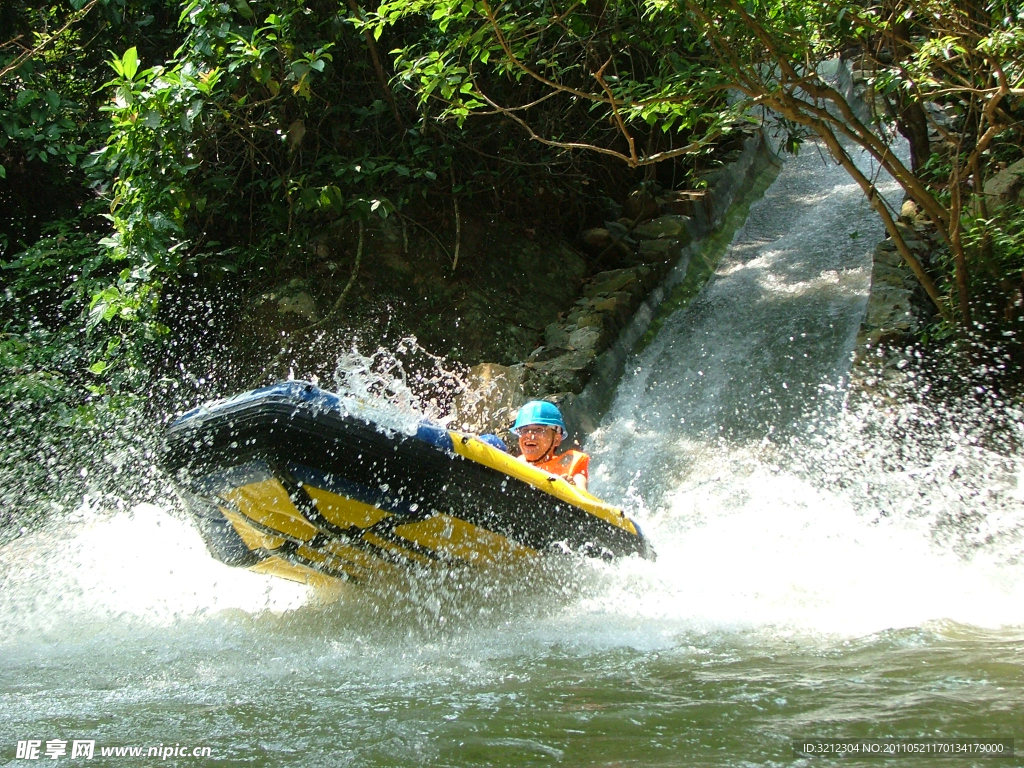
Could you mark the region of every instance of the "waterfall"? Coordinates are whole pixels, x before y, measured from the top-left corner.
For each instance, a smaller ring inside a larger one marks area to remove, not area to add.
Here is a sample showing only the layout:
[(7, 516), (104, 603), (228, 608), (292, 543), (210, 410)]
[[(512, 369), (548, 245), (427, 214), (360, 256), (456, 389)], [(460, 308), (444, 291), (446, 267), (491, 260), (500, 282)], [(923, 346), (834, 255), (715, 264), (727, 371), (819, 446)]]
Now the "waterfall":
[[(830, 159), (806, 145), (800, 156), (787, 161), (774, 185), (756, 202), (709, 283), (691, 305), (668, 318), (654, 340), (628, 363), (611, 409), (589, 440), (595, 493), (642, 508), (641, 519), (663, 562), (652, 566), (650, 611), (718, 624), (792, 625), (814, 630), (861, 633), (943, 619), (998, 626), (1023, 620), (1024, 583), (1012, 566), (1021, 552), (1020, 463), (971, 440), (969, 428), (916, 418), (921, 435), (890, 428), (919, 402), (846, 408), (847, 386), (856, 337), (870, 288), (871, 251), (885, 233), (858, 186)], [(880, 180), (881, 192), (898, 205), (896, 184)], [(868, 176), (878, 175), (865, 155), (858, 158)], [(934, 451), (935, 442), (960, 448)]]

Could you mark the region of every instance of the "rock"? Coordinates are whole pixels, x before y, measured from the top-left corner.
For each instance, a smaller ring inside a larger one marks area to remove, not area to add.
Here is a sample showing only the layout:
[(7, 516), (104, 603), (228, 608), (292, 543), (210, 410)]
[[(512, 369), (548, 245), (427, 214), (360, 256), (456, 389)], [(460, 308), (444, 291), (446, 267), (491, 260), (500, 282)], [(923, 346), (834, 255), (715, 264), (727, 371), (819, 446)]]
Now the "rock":
[(578, 351), (538, 364), (529, 364), (524, 379), (524, 392), (527, 398), (540, 397), (552, 392), (580, 392), (589, 377), (589, 366), (593, 361), (593, 355)]
[(597, 227), (586, 230), (581, 233), (581, 240), (587, 247), (595, 251), (602, 251), (614, 242), (613, 236), (608, 229), (601, 227)]
[(604, 227), (608, 230), (612, 237), (631, 241), (629, 233), (633, 225), (632, 219), (622, 218), (617, 220), (612, 220), (604, 222)]
[(920, 327), (920, 308), (914, 295), (919, 289), (918, 282), (890, 241), (882, 241), (874, 251), (871, 287), (864, 320), (858, 333), (857, 365), (853, 377), (860, 382), (859, 387), (868, 386), (864, 383), (874, 376), (872, 372), (877, 366), (874, 353), (900, 343)]
[(908, 289), (883, 285), (873, 285), (865, 323), (871, 328), (880, 329), (888, 333), (897, 332), (909, 332), (915, 329), (917, 325), (913, 310), (912, 297), (912, 292)]
[(685, 238), (689, 242), (689, 228), (691, 220), (688, 216), (672, 215), (663, 215), (634, 227), (633, 235), (638, 238), (648, 240), (663, 238)]
[(683, 244), (680, 240), (673, 238), (664, 238), (653, 240), (644, 240), (640, 242), (639, 255), (643, 262), (656, 262), (675, 261), (680, 255)]
[(606, 298), (596, 299), (591, 303), (594, 309), (601, 313), (606, 313), (613, 314), (618, 311), (622, 303), (622, 297), (629, 294), (618, 293)]
[(892, 265), (879, 261), (875, 265), (872, 276), (872, 286), (881, 285), (886, 285), (902, 287), (907, 287), (909, 270), (901, 264), (897, 265)]
[[(563, 353), (534, 362), (533, 360), (527, 363), (527, 368), (534, 371), (549, 372), (547, 373), (574, 371), (586, 368), (595, 356), (594, 349), (578, 349), (574, 350), (559, 350)], [(563, 387), (568, 392), (572, 387)]]
[(585, 248), (592, 254), (602, 254), (610, 249), (614, 249), (626, 256), (631, 255), (633, 250), (626, 236), (625, 228), (616, 222), (610, 222), (609, 228), (598, 227), (585, 230), (581, 235), (581, 239)]
[(279, 315), (297, 315), (306, 322), (316, 322), (319, 318), (316, 303), (308, 291), (305, 281), (296, 277), (280, 288), (262, 295), (257, 302), (258, 306), (264, 307), (272, 303)]
[(926, 245), (919, 232), (915, 229), (902, 222), (897, 222), (896, 226), (907, 246), (913, 251), (921, 251), (925, 249)]
[(903, 221), (907, 223), (913, 223), (918, 215), (919, 213), (919, 206), (912, 200), (908, 199), (903, 201), (899, 217)]
[(603, 316), (601, 312), (597, 311), (587, 311), (580, 314), (575, 318), (574, 325), (577, 328), (582, 328), (601, 327), (603, 324)]
[(662, 210), (668, 213), (689, 217), (694, 217), (703, 206), (707, 194), (707, 190), (678, 190), (669, 192), (656, 199)]
[(585, 297), (592, 298), (601, 294), (608, 294), (620, 291), (637, 282), (637, 272), (633, 269), (621, 269), (603, 272), (594, 276), (589, 284), (585, 286), (583, 292)]
[(400, 216), (391, 216), (384, 218), (374, 217), (369, 223), (367, 235), (371, 238), (375, 239), (380, 238), (393, 245), (403, 245), (403, 250), (408, 237), (403, 221)]
[(656, 215), (660, 212), (658, 204), (653, 194), (647, 188), (641, 187), (630, 192), (624, 206), (624, 210), (625, 216), (633, 222), (638, 221), (642, 221)]
[(592, 311), (590, 300), (586, 299), (582, 299), (577, 301), (573, 308), (567, 316), (563, 325), (567, 328), (571, 328), (576, 327), (580, 318)]
[(586, 351), (593, 351), (597, 350), (602, 341), (603, 332), (600, 326), (586, 326), (578, 329), (569, 334), (569, 344), (572, 349)]
[(278, 308), (281, 313), (295, 313), (305, 318), (311, 322), (316, 322), (319, 318), (315, 302), (311, 295), (304, 291), (288, 296), (282, 297), (278, 302)]
[(989, 210), (993, 211), (1005, 205), (1024, 201), (1022, 194), (1024, 190), (1024, 158), (1016, 162), (993, 176), (986, 181), (983, 190)]
[(564, 346), (542, 346), (538, 347), (531, 352), (527, 359), (528, 364), (540, 364), (565, 355), (571, 351), (568, 345)]
[(569, 344), (569, 330), (563, 322), (555, 322), (550, 324), (545, 328), (544, 337), (544, 345), (551, 347), (563, 347)]
[(378, 250), (378, 257), (387, 268), (396, 273), (401, 278), (407, 278), (416, 274), (417, 272), (416, 266), (400, 252), (394, 250), (384, 249)]
[(659, 283), (664, 275), (664, 269), (653, 269), (649, 266), (641, 265), (633, 269), (641, 285), (643, 293), (648, 291)]
[(620, 292), (612, 295), (598, 307), (594, 307), (604, 313), (612, 322), (604, 324), (606, 328), (618, 329), (626, 323), (636, 310), (642, 299), (642, 295), (638, 294)]
[[(944, 106), (933, 102), (927, 101), (923, 103), (924, 109), (928, 114), (930, 121), (947, 131), (954, 131), (958, 117), (955, 110), (952, 106)], [(940, 132), (935, 131), (936, 135)]]
[(506, 339), (506, 348), (511, 352), (515, 352), (517, 359), (522, 359), (532, 347), (536, 346), (538, 338), (537, 333), (532, 328), (524, 327), (512, 326), (505, 329)]
[[(639, 283), (630, 283), (625, 290), (608, 293), (603, 293), (593, 298), (588, 300), (588, 306), (595, 317), (599, 319), (601, 323), (590, 321), (589, 325), (608, 324), (604, 322), (607, 317), (616, 317), (624, 313), (629, 314), (639, 302), (643, 292), (639, 290)], [(576, 324), (582, 326), (583, 322)]]

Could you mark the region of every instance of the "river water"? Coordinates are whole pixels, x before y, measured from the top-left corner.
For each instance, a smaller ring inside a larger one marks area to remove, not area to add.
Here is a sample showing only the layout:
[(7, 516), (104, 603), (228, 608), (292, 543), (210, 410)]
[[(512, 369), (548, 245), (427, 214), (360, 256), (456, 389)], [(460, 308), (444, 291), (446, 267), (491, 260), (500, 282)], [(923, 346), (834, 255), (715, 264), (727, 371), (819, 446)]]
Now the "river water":
[[(594, 491), (634, 509), (659, 554), (657, 561), (584, 562), (556, 559), (513, 572), (436, 573), (318, 596), (297, 585), (229, 569), (209, 559), (195, 531), (170, 507), (143, 504), (115, 513), (85, 502), (74, 518), (0, 549), (0, 765), (26, 766), (30, 740), (39, 742), (37, 759), (98, 765), (385, 766), (786, 766), (850, 764), (850, 759), (798, 757), (792, 744), (832, 739), (1017, 739), (1024, 752), (1024, 543), (1024, 479), (1021, 461), (983, 438), (991, 414), (973, 403), (933, 413), (921, 399), (845, 402), (850, 355), (869, 284), (869, 251), (882, 234), (854, 184), (811, 149), (787, 162), (722, 259), (710, 284), (689, 308), (666, 319), (657, 337), (629, 365), (613, 407), (587, 446), (594, 456)], [(911, 765), (1011, 765), (1023, 760), (914, 758)], [(174, 750), (170, 758), (102, 756), (102, 749)], [(75, 741), (92, 742), (93, 758), (71, 757)], [(1021, 431), (1019, 414), (1000, 412), (1010, 431)]]

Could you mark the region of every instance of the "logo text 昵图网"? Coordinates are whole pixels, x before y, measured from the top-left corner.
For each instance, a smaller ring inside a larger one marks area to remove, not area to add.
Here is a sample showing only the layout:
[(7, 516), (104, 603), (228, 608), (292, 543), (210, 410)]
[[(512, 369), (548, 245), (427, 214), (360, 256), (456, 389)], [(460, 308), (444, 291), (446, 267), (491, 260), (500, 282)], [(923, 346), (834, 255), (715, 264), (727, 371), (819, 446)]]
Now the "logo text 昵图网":
[(18, 740), (15, 755), (16, 759), (34, 760), (43, 759), (55, 760), (60, 758), (81, 759), (92, 759), (96, 756), (109, 757), (149, 757), (163, 760), (172, 757), (212, 757), (212, 748), (183, 746), (179, 743), (171, 745), (145, 746), (96, 746), (96, 740), (36, 739)]

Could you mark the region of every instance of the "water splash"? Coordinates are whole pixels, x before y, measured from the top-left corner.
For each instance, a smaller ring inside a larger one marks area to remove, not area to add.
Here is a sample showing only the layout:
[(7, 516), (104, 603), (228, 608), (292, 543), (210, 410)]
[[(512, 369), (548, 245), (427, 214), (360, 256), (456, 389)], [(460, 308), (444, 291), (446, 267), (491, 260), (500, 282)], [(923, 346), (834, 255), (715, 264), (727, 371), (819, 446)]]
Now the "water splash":
[(441, 356), (435, 355), (421, 347), (415, 337), (409, 336), (401, 339), (392, 347), (379, 347), (372, 353), (366, 354), (354, 348), (338, 357), (333, 376), (333, 389), (347, 398), (369, 403), (393, 412), (429, 419), (442, 425), (451, 421), (452, 401), (466, 389), (466, 372)]
[[(254, 615), (286, 613), (338, 595), (315, 594), (303, 586), (225, 566), (211, 558), (153, 462), (157, 453), (158, 429), (139, 430), (134, 441), (106, 440), (99, 462), (80, 469), (95, 490), (74, 511), (54, 517), (42, 529), (27, 532), (0, 548), (0, 627), (7, 638), (65, 635), (70, 630), (81, 637), (102, 633), (115, 626), (127, 631), (178, 625), (236, 612)], [(368, 355), (354, 349), (337, 357), (333, 382), (349, 412), (369, 412), (386, 428), (411, 434), (424, 416), (442, 422), (449, 402), (464, 386), (458, 372), (441, 359), (424, 351), (413, 338), (404, 338), (393, 349), (380, 348)], [(207, 401), (235, 393), (217, 391), (219, 377), (212, 373), (168, 390), (205, 391)], [(124, 476), (134, 477), (129, 487), (120, 481)], [(143, 418), (141, 413), (132, 413), (133, 424)]]
[(112, 512), (86, 503), (71, 517), (26, 536), (0, 550), (0, 633), (12, 640), (25, 633), (37, 641), (42, 637), (86, 637), (111, 631), (165, 627), (210, 615), (237, 610), (252, 614), (293, 609), (307, 603), (312, 597), (304, 586), (228, 567), (212, 559), (192, 525), (153, 505), (140, 505), (127, 512)]
[(1015, 565), (1021, 560), (1024, 513), (1020, 500), (1021, 415), (996, 398), (925, 398), (926, 387), (908, 370), (904, 389), (847, 404), (849, 366), (868, 287), (871, 249), (883, 234), (862, 197), (839, 170), (807, 154), (790, 162), (752, 212), (710, 283), (689, 309), (668, 319), (655, 341), (633, 362), (610, 413), (587, 445), (594, 458), (592, 489), (611, 500), (633, 506), (660, 556), (655, 564), (625, 563), (600, 603), (618, 605), (625, 626), (631, 616), (677, 628), (713, 627), (768, 632), (863, 634), (947, 619), (988, 627), (1024, 624), (1024, 579)]
[[(1005, 559), (1005, 551), (991, 547), (966, 558), (937, 541), (932, 520), (892, 516), (883, 520), (865, 512), (857, 493), (829, 488), (753, 454), (744, 461), (734, 453), (731, 457), (708, 455), (644, 525), (660, 554), (656, 564), (624, 563), (621, 567), (638, 582), (628, 590), (616, 585), (617, 597), (605, 596), (639, 618), (667, 621), (684, 627), (837, 633), (852, 636), (946, 619), (989, 628), (1024, 624), (1024, 578)], [(934, 495), (944, 497), (950, 489), (939, 487)]]

